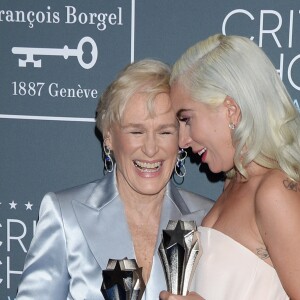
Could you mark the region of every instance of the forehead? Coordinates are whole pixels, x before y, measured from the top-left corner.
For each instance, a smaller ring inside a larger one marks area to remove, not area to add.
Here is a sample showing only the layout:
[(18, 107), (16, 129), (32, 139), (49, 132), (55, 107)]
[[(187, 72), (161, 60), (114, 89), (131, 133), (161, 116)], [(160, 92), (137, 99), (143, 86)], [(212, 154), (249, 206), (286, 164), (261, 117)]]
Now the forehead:
[(129, 119), (145, 119), (158, 117), (162, 115), (171, 114), (173, 113), (169, 94), (165, 93), (161, 93), (157, 95), (154, 99), (150, 99), (149, 95), (144, 93), (136, 93), (127, 102), (122, 115), (122, 121)]
[(193, 98), (190, 94), (187, 88), (185, 88), (182, 84), (176, 83), (175, 84), (171, 86), (171, 92), (170, 94), (172, 107), (177, 116), (180, 116), (185, 113), (191, 113), (199, 115), (199, 114), (204, 115), (213, 113), (217, 111), (218, 111), (218, 106), (211, 105), (204, 102), (197, 101), (193, 99)]
[(188, 92), (188, 90), (181, 84), (177, 82), (175, 82), (171, 87), (170, 97), (171, 99), (171, 103), (176, 112), (181, 109), (186, 109), (190, 106), (192, 106), (196, 103), (195, 102), (192, 98)]

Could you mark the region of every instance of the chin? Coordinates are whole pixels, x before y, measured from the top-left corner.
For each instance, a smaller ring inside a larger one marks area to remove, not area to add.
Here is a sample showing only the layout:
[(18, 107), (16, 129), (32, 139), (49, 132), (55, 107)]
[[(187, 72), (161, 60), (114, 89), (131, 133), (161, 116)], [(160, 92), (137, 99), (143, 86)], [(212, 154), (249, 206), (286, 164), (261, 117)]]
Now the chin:
[(154, 195), (158, 194), (166, 187), (167, 183), (164, 185), (161, 184), (161, 181), (157, 182), (153, 182), (149, 183), (150, 184), (145, 183), (140, 187), (139, 191), (141, 194), (148, 195)]

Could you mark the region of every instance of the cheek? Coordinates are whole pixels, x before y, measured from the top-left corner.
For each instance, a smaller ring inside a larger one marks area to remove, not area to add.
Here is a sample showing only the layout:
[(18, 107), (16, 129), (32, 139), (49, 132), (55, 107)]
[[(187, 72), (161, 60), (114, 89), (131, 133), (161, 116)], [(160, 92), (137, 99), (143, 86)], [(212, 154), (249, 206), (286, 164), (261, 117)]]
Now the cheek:
[(232, 148), (232, 138), (231, 131), (228, 126), (227, 124), (223, 124), (223, 126), (219, 127), (218, 130), (218, 134), (220, 142), (223, 144), (223, 147), (230, 148)]
[(120, 151), (121, 153), (130, 151), (130, 149), (136, 147), (135, 145), (136, 143), (135, 139), (133, 139), (131, 135), (119, 133), (112, 135), (112, 149), (116, 151), (114, 152)]
[(210, 136), (211, 134), (210, 132), (211, 128), (200, 122), (195, 122), (188, 126), (186, 130), (186, 135), (190, 136), (192, 140), (198, 141), (196, 140), (201, 140), (207, 136)]
[(178, 150), (179, 148), (178, 143), (176, 143), (176, 147), (172, 147), (174, 148), (170, 149), (169, 154), (170, 154), (169, 156), (171, 160), (175, 162), (178, 154)]
[(131, 150), (132, 146), (130, 142), (124, 138), (123, 137), (119, 137), (112, 140), (112, 150), (116, 161), (120, 161), (130, 155)]
[(170, 161), (175, 161), (176, 159), (179, 147), (178, 142), (179, 144), (178, 137), (179, 136), (175, 136), (170, 139), (164, 140), (162, 145), (161, 143), (161, 150), (163, 150), (165, 154)]
[(229, 135), (227, 139), (226, 138), (225, 143), (226, 147), (231, 149), (232, 147), (233, 149), (232, 137)]
[(161, 148), (162, 148), (167, 152), (171, 154), (173, 154), (176, 150), (177, 152), (178, 146), (178, 138), (176, 137), (177, 138), (168, 139), (163, 142), (163, 144), (161, 144)]

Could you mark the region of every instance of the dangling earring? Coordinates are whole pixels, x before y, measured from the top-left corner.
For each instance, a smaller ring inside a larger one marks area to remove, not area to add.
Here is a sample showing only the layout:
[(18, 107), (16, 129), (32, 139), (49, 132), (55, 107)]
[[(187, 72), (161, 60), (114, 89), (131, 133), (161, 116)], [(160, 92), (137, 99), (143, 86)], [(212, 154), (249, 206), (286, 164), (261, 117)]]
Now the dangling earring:
[(104, 145), (104, 154), (105, 152), (104, 161), (104, 167), (105, 171), (110, 173), (111, 172), (112, 172), (114, 167), (114, 163), (110, 155), (111, 153), (111, 151), (108, 146)]
[(187, 152), (183, 149), (180, 149), (178, 152), (176, 163), (174, 169), (174, 170), (177, 175), (177, 176), (181, 177), (181, 178), (185, 176), (186, 174), (185, 160), (187, 156)]
[(231, 122), (230, 121), (229, 125), (228, 125), (231, 130), (235, 130), (236, 126), (236, 124), (235, 124)]

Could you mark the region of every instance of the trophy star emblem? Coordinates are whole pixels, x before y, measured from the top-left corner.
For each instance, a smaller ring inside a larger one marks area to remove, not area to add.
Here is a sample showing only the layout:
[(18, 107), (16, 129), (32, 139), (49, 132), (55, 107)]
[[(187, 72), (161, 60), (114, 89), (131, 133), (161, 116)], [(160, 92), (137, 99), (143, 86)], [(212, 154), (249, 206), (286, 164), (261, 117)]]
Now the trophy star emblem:
[(199, 251), (200, 247), (200, 242), (195, 221), (169, 220), (167, 227), (162, 233), (162, 240), (159, 246), (158, 251), (162, 264), (166, 279), (167, 289), (171, 293), (185, 296), (188, 292), (190, 283), (193, 276), (195, 267), (200, 259), (201, 252)]
[(126, 287), (128, 286), (124, 283), (127, 281), (123, 280), (129, 277), (130, 277), (130, 272), (125, 270), (121, 270), (120, 262), (118, 261), (117, 261), (114, 269), (106, 270), (106, 271), (103, 275), (103, 276), (105, 283), (106, 288), (108, 289), (114, 286), (115, 285), (117, 285), (121, 287), (125, 285)]
[(185, 249), (186, 245), (185, 241), (188, 236), (192, 234), (193, 234), (194, 230), (188, 230), (184, 229), (184, 222), (182, 221), (178, 221), (174, 230), (163, 230), (163, 240), (164, 246), (167, 250), (168, 249), (177, 244), (178, 244)]
[(105, 300), (127, 299), (130, 300), (141, 300), (145, 289), (145, 284), (142, 277), (142, 268), (138, 266), (135, 259), (129, 259), (125, 258), (121, 260), (113, 259), (109, 259), (107, 266), (107, 269), (102, 271), (103, 281), (100, 289)]

